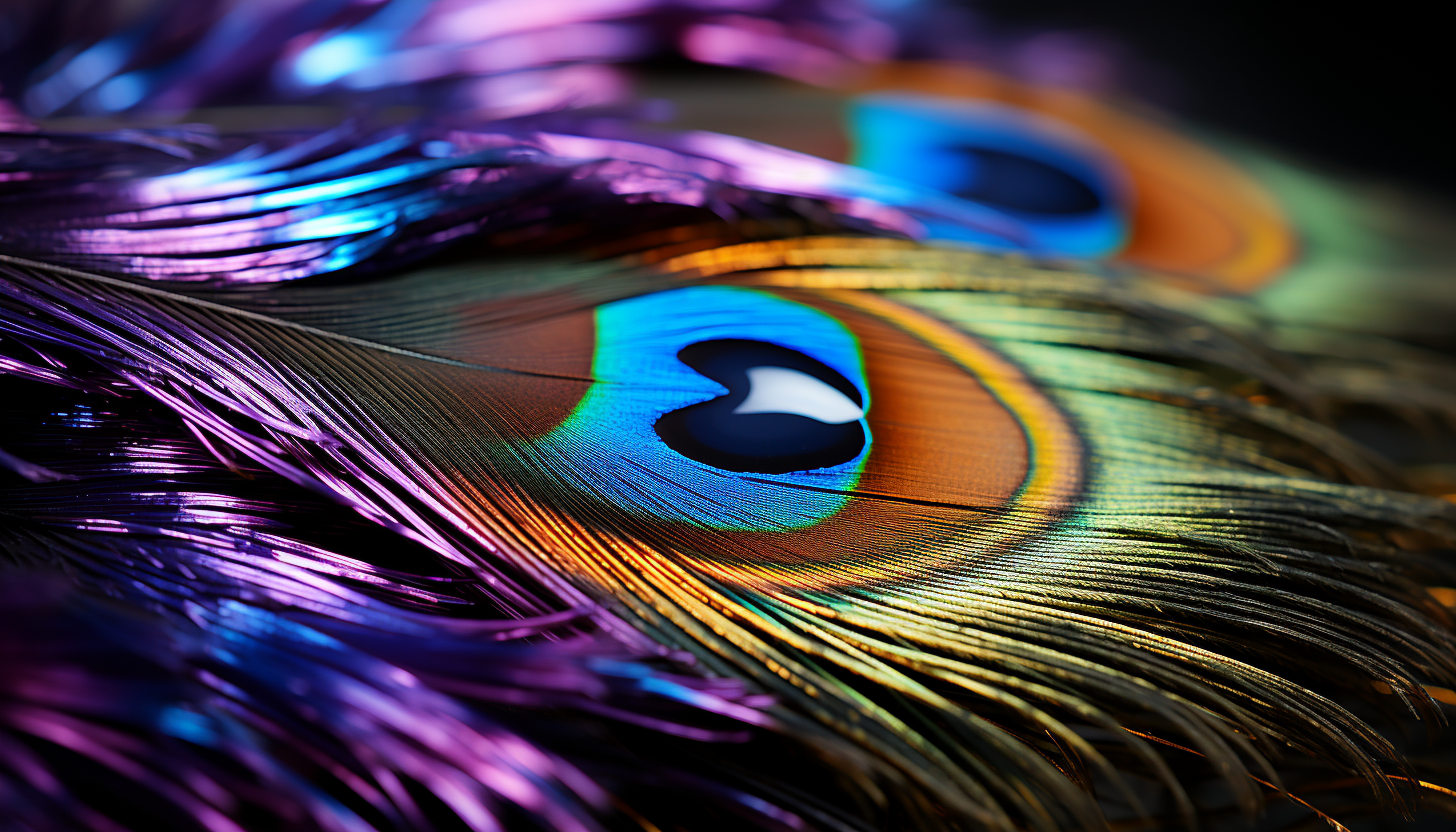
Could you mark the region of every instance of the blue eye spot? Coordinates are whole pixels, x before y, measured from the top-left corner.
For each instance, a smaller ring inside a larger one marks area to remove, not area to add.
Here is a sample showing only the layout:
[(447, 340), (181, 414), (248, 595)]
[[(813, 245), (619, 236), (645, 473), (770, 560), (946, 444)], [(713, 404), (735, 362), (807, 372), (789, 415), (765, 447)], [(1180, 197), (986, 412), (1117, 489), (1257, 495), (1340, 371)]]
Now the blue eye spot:
[(653, 426), (666, 445), (686, 457), (728, 471), (776, 474), (835, 467), (856, 459), (865, 447), (863, 394), (839, 372), (801, 352), (766, 342), (740, 339), (723, 339), (694, 343), (679, 351), (678, 360), (728, 389), (728, 394), (666, 413)]
[(956, 196), (1013, 211), (1052, 216), (1086, 214), (1101, 209), (1103, 201), (1096, 191), (1079, 177), (1055, 165), (1017, 153), (982, 147), (966, 146), (953, 149), (972, 159), (970, 182), (954, 192)]
[[(855, 164), (878, 173), (939, 190), (998, 211), (1019, 224), (1031, 250), (1047, 254), (1084, 257), (1104, 256), (1118, 250), (1127, 238), (1129, 210), (1127, 175), (1117, 160), (1090, 137), (1070, 126), (1012, 106), (986, 101), (902, 94), (881, 94), (856, 99), (849, 114)], [(940, 223), (927, 223), (932, 236), (995, 247), (998, 243), (971, 229)]]
[(802, 530), (830, 519), (850, 503), (874, 444), (873, 431), (863, 416), (874, 404), (858, 339), (844, 324), (826, 312), (769, 291), (729, 286), (691, 286), (627, 298), (596, 307), (591, 384), (570, 414), (554, 430), (530, 440), (533, 457), (551, 464), (555, 483), (570, 482), (590, 512), (611, 511), (722, 531), (779, 532)]

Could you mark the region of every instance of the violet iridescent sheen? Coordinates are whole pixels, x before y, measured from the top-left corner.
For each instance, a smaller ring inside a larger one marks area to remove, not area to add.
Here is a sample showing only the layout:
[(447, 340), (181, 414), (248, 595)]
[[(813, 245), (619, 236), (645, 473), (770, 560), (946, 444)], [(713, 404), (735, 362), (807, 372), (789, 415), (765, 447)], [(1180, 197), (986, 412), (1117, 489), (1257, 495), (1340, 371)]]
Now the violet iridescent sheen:
[[(111, 25), (73, 22), (74, 15), (41, 13), (39, 3), (21, 2), (0, 20), (57, 53), (69, 50), (70, 58), (46, 65), (30, 79), (23, 103), (32, 114), (182, 111), (232, 100), (298, 100), (345, 91), (356, 100), (360, 94), (407, 90), (406, 97), (497, 116), (523, 114), (562, 105), (609, 104), (621, 90), (606, 65), (676, 54), (705, 62), (758, 69), (816, 82), (828, 81), (858, 62), (881, 60), (893, 53), (897, 36), (865, 3), (818, 0), (575, 0), (547, 3), (536, 0), (396, 0), (368, 4), (329, 0), (280, 0), (268, 3), (229, 3), (218, 0), (155, 0), (112, 11)], [(515, 83), (481, 84), (474, 81), (514, 76)]]
[(1001, 239), (1007, 249), (1022, 247), (1025, 237), (1016, 221), (993, 209), (864, 170), (730, 136), (707, 133), (647, 132), (620, 119), (563, 116), (489, 124), (465, 131), (412, 126), (369, 134), (349, 125), (318, 133), (217, 136), (198, 130), (129, 131), (123, 136), (34, 131), (0, 136), (0, 172), (28, 175), (0, 183), (0, 242), (11, 255), (160, 280), (229, 283), (274, 282), (333, 272), (368, 261), (373, 269), (397, 265), (478, 231), (502, 231), (550, 217), (561, 221), (613, 203), (650, 201), (705, 208), (726, 219), (796, 214), (786, 197), (812, 199), (832, 230), (923, 237), (922, 219), (957, 224)]
[[(573, 713), (712, 743), (739, 739), (747, 726), (764, 724), (763, 702), (734, 683), (679, 675), (614, 640), (584, 634), (595, 609), (531, 610), (503, 577), (460, 570), (456, 577), (409, 574), (338, 554), (288, 523), (302, 513), (333, 534), (368, 523), (280, 478), (216, 453), (192, 427), (86, 356), (106, 351), (77, 341), (78, 351), (59, 342), (55, 328), (5, 326), (0, 355), (51, 355), (55, 376), (0, 373), (0, 387), (39, 406), (0, 412), (6, 435), (21, 437), (12, 457), (60, 476), (0, 486), (0, 549), (30, 571), (6, 570), (0, 583), (0, 813), (36, 829), (100, 828), (87, 803), (110, 792), (143, 796), (149, 823), (178, 814), (211, 831), (240, 832), (239, 817), (251, 817), (257, 828), (355, 830), (428, 827), (423, 808), (400, 783), (417, 782), (470, 830), (498, 830), (505, 807), (554, 830), (592, 831), (607, 798), (568, 758), (595, 759), (573, 736), (540, 728), (522, 713), (552, 709), (546, 726)], [(82, 759), (94, 768), (85, 798), (67, 792), (60, 768)], [(65, 754), (36, 755), (18, 739), (47, 742)], [(458, 614), (472, 605), (492, 607), (484, 620)], [(510, 708), (511, 728), (491, 717), (496, 707)], [(17, 312), (13, 282), (0, 306)], [(401, 537), (393, 548), (424, 547)]]
[(620, 103), (630, 97), (631, 76), (620, 64), (675, 55), (695, 62), (774, 73), (812, 84), (840, 85), (868, 66), (893, 59), (969, 61), (1032, 81), (1106, 92), (1134, 81), (1122, 50), (1104, 38), (1077, 32), (1005, 30), (977, 15), (973, 4), (951, 0), (567, 0), (385, 0), (366, 4), (341, 0), (275, 0), (242, 4), (220, 0), (143, 0), (129, 3), (79, 0), (13, 0), (0, 7), (0, 83), (32, 116), (174, 112), (226, 104), (338, 101), (379, 105), (412, 104), (486, 119)]

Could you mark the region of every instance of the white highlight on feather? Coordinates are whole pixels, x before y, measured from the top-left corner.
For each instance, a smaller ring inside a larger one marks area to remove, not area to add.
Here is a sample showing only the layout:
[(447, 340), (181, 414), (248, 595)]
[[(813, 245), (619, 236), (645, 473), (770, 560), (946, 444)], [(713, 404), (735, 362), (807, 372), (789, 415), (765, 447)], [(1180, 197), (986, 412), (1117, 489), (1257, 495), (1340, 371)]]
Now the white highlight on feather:
[(827, 424), (842, 424), (858, 420), (864, 416), (864, 411), (842, 392), (817, 378), (796, 370), (773, 366), (758, 366), (746, 370), (750, 385), (749, 396), (732, 412), (736, 414), (781, 413), (805, 416)]

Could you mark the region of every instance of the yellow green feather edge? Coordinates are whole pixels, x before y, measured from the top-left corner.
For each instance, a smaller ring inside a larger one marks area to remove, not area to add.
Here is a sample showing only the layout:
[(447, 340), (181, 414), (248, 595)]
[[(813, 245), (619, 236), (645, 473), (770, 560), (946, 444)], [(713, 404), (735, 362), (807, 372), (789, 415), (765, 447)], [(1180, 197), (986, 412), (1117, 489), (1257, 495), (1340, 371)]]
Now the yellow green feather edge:
[[(707, 671), (741, 677), (776, 695), (780, 728), (817, 748), (873, 801), (897, 805), (909, 823), (924, 829), (1103, 829), (1111, 803), (1137, 813), (1196, 815), (1190, 787), (1220, 777), (1243, 810), (1253, 812), (1281, 790), (1286, 763), (1310, 757), (1361, 781), (1384, 804), (1398, 808), (1420, 794), (1418, 775), (1357, 707), (1441, 723), (1431, 691), (1456, 686), (1456, 634), (1438, 588), (1451, 584), (1456, 504), (1412, 490), (1403, 471), (1350, 440), (1327, 418), (1340, 395), (1306, 356), (1278, 349), (1254, 302), (1201, 298), (1147, 279), (894, 241), (857, 238), (797, 238), (586, 264), (475, 265), (409, 276), (366, 289), (385, 346), (391, 314), (406, 318), (431, 304), (521, 294), (523, 274), (548, 293), (574, 289), (581, 303), (700, 282), (855, 293), (867, 307), (886, 302), (962, 331), (1013, 363), (1065, 414), (1085, 458), (1080, 496), (1045, 528), (983, 552), (970, 540), (953, 567), (829, 589), (787, 583), (749, 589), (653, 551), (622, 529), (585, 528), (549, 502), (524, 507), (512, 483), (486, 482), (458, 454), (458, 423), (368, 339), (325, 342), (318, 328), (273, 320), (291, 290), (191, 298), (45, 267), (21, 269), (66, 291), (91, 293), (118, 309), (147, 309), (125, 328), (101, 321), (119, 352), (145, 363), (167, 320), (204, 321), (234, 361), (250, 361), (299, 401), (353, 402), (417, 420), (372, 449), (421, 477), (443, 522), (472, 531), (482, 546), (461, 556), (488, 559), (490, 545), (509, 540), (517, 563), (567, 600), (588, 596), (609, 605), (602, 626), (697, 654)], [(290, 451), (324, 466), (333, 450), (308, 446), (306, 425), (298, 425)], [(1337, 363), (1340, 335), (1310, 325), (1311, 338)], [(345, 378), (332, 380), (322, 366), (357, 355)], [(1151, 783), (1171, 798), (1162, 808), (1144, 801)], [(1420, 353), (1430, 368), (1451, 372), (1443, 355)], [(429, 535), (431, 521), (392, 517)], [(1438, 399), (1419, 377), (1403, 382)]]

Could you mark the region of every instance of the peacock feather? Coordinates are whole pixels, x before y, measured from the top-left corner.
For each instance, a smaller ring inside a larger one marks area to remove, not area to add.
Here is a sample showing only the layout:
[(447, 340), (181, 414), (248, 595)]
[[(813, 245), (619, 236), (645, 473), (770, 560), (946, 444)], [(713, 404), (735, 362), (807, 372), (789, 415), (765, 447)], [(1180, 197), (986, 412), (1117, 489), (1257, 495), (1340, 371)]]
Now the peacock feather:
[[(831, 94), (847, 100), (853, 166), (717, 133), (652, 130), (626, 110), (531, 113), (252, 131), (42, 124), (14, 111), (0, 164), (0, 353), (4, 607), (0, 614), (0, 813), (25, 830), (1017, 830), (1236, 827), (1451, 809), (1452, 781), (1438, 733), (1456, 699), (1456, 513), (1438, 457), (1456, 417), (1445, 307), (1450, 259), (1442, 231), (1328, 178), (1224, 140), (1205, 140), (1111, 103), (967, 68), (887, 63), (856, 34), (899, 20), (753, 6), (775, 29), (694, 4), (591, 5), (487, 22), (483, 4), (390, 2), (371, 15), (322, 2), (212, 8), (178, 19), (166, 3), (34, 73), (21, 103), (34, 114), (203, 104), (248, 73), (370, 100), (412, 66), (431, 106), (540, 66), (469, 63), (550, 23), (584, 27), (547, 64), (553, 74), (673, 48), (701, 61), (765, 68), (813, 81), (827, 63), (763, 63), (794, 37), (867, 72)], [(42, 34), (57, 22), (24, 3), (14, 17)], [(333, 33), (271, 52), (289, 32)], [(611, 40), (639, 28), (668, 40)]]

